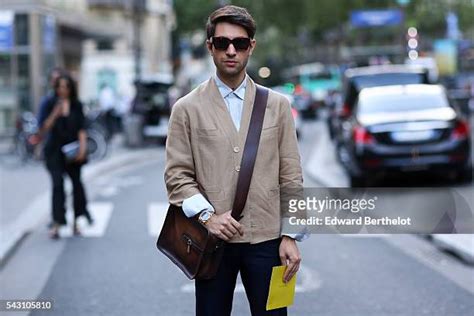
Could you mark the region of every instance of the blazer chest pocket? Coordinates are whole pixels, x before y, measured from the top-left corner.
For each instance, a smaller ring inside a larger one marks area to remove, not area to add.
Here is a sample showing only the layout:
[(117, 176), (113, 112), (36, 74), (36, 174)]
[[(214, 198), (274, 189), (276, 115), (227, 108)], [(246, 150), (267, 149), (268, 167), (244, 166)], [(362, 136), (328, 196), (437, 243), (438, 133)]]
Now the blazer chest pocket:
[(219, 129), (215, 128), (192, 129), (192, 141), (193, 157), (195, 165), (197, 178), (201, 184), (215, 184), (218, 179), (222, 177), (222, 172), (226, 169), (226, 165), (231, 154), (226, 138)]
[(275, 126), (264, 127), (262, 130), (261, 137), (264, 138), (272, 138), (277, 136), (278, 130), (278, 125), (273, 125)]
[(195, 130), (194, 137), (197, 143), (197, 149), (200, 154), (202, 158), (213, 158), (210, 160), (215, 160), (214, 158), (220, 156), (219, 154), (222, 150), (223, 146), (225, 145), (226, 139), (222, 132), (216, 128), (200, 128)]
[(216, 128), (197, 128), (196, 131), (197, 136), (202, 137), (210, 137), (219, 136), (220, 134), (218, 129)]

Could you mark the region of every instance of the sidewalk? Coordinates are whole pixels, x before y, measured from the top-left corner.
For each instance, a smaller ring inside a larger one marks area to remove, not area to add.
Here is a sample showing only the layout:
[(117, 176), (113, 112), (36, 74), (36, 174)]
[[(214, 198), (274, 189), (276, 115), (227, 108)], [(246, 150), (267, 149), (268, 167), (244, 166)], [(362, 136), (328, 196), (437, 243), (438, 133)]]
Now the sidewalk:
[(433, 241), (436, 246), (443, 250), (450, 251), (454, 252), (466, 262), (472, 265), (474, 264), (474, 234), (433, 234), (431, 236)]
[[(0, 229), (1, 233), (0, 240), (0, 268), (4, 264), (8, 257), (25, 236), (41, 224), (46, 224), (49, 219), (51, 205), (50, 180), (42, 162), (32, 162), (22, 166), (16, 162), (16, 157), (7, 152), (5, 142), (0, 142)], [(93, 180), (102, 175), (112, 172), (121, 167), (150, 159), (155, 159), (157, 150), (153, 148), (136, 149), (130, 150), (122, 146), (122, 139), (116, 136), (110, 145), (107, 157), (102, 161), (90, 163), (84, 167), (82, 177), (86, 187)]]

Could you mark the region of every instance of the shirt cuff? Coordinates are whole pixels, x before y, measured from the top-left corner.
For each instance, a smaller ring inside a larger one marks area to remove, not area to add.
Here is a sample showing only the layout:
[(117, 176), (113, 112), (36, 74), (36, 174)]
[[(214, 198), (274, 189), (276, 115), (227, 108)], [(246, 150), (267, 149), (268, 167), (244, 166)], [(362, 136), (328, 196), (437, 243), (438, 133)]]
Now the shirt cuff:
[(203, 195), (199, 193), (192, 196), (188, 198), (183, 200), (182, 207), (183, 211), (188, 218), (194, 216), (204, 210), (212, 210), (214, 213), (214, 209), (210, 203), (205, 199)]
[(310, 234), (307, 227), (306, 226), (298, 228), (300, 230), (295, 233), (284, 233), (292, 230), (295, 231), (295, 228), (291, 226), (286, 218), (282, 221), (282, 227), (281, 232), (282, 230), (281, 236), (287, 236), (294, 239), (299, 242), (303, 241), (309, 238)]
[(305, 240), (310, 237), (308, 233), (288, 234), (290, 233), (287, 234), (282, 234), (282, 236), (286, 236), (296, 240), (296, 241), (300, 242)]

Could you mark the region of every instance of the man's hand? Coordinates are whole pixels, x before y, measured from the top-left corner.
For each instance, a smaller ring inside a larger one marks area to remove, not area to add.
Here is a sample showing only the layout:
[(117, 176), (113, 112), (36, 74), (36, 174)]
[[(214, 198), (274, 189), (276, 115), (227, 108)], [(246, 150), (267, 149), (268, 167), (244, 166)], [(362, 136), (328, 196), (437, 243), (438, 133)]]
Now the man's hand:
[(283, 278), (283, 282), (287, 283), (296, 273), (299, 269), (300, 264), (301, 260), (301, 256), (297, 246), (295, 240), (287, 236), (283, 236), (280, 245), (279, 249), (279, 253), (281, 261), (281, 264), (287, 266), (284, 273)]
[(216, 214), (212, 215), (206, 224), (206, 226), (212, 234), (225, 241), (229, 241), (234, 235), (238, 233), (243, 236), (243, 230), (242, 225), (231, 216), (231, 211), (227, 211), (227, 212), (220, 215)]

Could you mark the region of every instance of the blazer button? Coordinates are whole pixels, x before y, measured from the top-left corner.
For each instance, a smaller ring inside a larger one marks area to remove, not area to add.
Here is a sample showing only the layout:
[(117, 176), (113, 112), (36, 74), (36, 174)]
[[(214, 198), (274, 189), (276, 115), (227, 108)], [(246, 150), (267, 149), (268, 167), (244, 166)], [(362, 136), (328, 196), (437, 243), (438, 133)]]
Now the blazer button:
[(237, 153), (240, 151), (240, 148), (236, 146), (236, 147), (233, 148), (233, 150), (236, 154)]
[(238, 173), (240, 170), (240, 166), (236, 166), (235, 169)]

